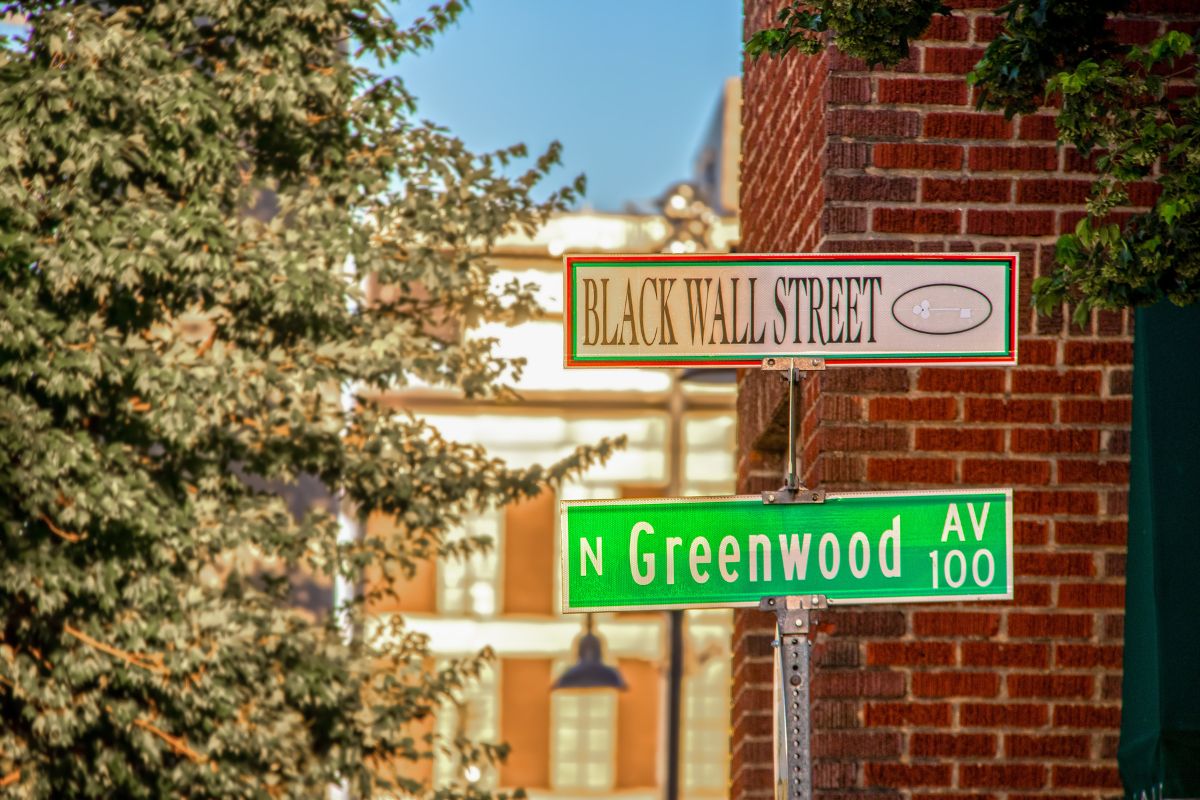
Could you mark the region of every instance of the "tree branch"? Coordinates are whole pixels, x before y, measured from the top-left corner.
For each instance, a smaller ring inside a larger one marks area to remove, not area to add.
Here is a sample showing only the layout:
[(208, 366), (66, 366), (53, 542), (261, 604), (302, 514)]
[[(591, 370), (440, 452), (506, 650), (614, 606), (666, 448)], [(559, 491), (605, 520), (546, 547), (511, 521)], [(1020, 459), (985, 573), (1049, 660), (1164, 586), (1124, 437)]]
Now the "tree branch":
[(79, 534), (66, 531), (56, 526), (47, 516), (43, 514), (39, 518), (53, 533), (63, 539), (73, 543), (80, 541), (84, 537)]
[(188, 746), (186, 740), (182, 737), (172, 736), (144, 719), (138, 718), (132, 723), (136, 726), (145, 730), (166, 742), (176, 754), (185, 756), (195, 763), (204, 763), (205, 759), (197, 752)]
[(118, 658), (128, 663), (164, 677), (170, 675), (169, 670), (162, 664), (162, 655), (156, 655), (150, 658), (141, 656), (127, 652), (97, 640), (68, 624), (64, 626), (64, 632), (84, 643), (96, 649)]

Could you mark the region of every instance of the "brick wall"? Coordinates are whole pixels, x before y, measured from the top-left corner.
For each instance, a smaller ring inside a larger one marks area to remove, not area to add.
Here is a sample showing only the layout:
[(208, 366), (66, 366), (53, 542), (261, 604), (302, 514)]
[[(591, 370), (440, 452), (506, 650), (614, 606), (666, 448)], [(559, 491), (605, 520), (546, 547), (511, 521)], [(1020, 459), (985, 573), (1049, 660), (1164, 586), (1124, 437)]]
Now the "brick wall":
[[(1087, 162), (1069, 149), (1057, 148), (1051, 110), (1009, 121), (994, 113), (976, 113), (964, 78), (1000, 25), (981, 3), (951, 2), (959, 11), (936, 25), (897, 68), (871, 71), (839, 53), (746, 63), (743, 114), (742, 250), (746, 252), (1017, 251), (1021, 262), (1020, 366), (1012, 369), (833, 369), (805, 381), (800, 427), (804, 483), (832, 490), (926, 488), (948, 485), (1011, 485), (1015, 491), (1015, 599), (1010, 603), (880, 607), (830, 612), (814, 654), (814, 780), (824, 800), (851, 797), (980, 800), (1107, 798), (1121, 794), (1115, 759), (1119, 719), (1132, 346), (1130, 315), (1099, 312), (1083, 328), (1068, 324), (1069, 309), (1038, 318), (1029, 310), (1029, 286), (1051, 263), (1055, 236), (1077, 222), (1088, 185)], [(741, 610), (734, 621), (732, 798), (771, 797), (771, 617)], [(746, 371), (739, 386), (739, 491), (776, 488), (781, 480), (786, 423), (780, 376)], [(1145, 0), (1116, 26), (1127, 41), (1145, 41), (1173, 26), (1196, 24), (1176, 16), (1193, 5)], [(779, 0), (746, 0), (746, 35), (771, 22)], [(1147, 186), (1134, 195), (1143, 204), (1154, 196)]]

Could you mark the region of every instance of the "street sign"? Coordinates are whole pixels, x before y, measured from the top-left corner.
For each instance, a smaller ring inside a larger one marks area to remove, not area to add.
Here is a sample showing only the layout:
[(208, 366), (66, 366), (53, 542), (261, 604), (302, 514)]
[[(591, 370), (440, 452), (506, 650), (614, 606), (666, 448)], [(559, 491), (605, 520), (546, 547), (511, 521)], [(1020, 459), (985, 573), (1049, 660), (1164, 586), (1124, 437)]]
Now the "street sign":
[(1017, 258), (1015, 254), (632, 255), (565, 256), (565, 363), (567, 367), (758, 366), (765, 357), (824, 358), (831, 365), (1016, 364)]
[(562, 502), (561, 535), (563, 611), (568, 612), (644, 609), (757, 606), (763, 597), (823, 594), (831, 604), (1012, 599), (1012, 489), (981, 489), (829, 494), (823, 503), (766, 504), (760, 495), (697, 498), (567, 501)]

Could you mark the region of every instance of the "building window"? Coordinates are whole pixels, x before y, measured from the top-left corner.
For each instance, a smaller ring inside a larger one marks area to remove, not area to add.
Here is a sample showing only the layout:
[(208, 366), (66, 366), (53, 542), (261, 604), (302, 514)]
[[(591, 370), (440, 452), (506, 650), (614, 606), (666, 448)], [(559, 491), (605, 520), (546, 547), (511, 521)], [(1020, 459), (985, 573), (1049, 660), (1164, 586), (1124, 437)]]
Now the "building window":
[(554, 790), (612, 790), (615, 780), (615, 744), (617, 699), (614, 691), (555, 691), (552, 700), (552, 761), (551, 780)]
[(436, 732), (442, 745), (436, 753), (434, 765), (434, 787), (443, 787), (451, 783), (470, 783), (482, 789), (494, 789), (496, 785), (496, 768), (489, 763), (466, 763), (455, 748), (455, 741), (462, 736), (474, 742), (495, 742), (498, 738), (498, 684), (495, 668), (484, 666), (478, 677), (445, 701), (436, 719)]
[(729, 739), (729, 663), (727, 658), (713, 658), (696, 669), (694, 673), (686, 678), (684, 687), (685, 699), (683, 726), (684, 734), (684, 784), (689, 794), (704, 795), (724, 795), (726, 788)]
[(492, 616), (497, 612), (499, 553), (501, 549), (502, 515), (498, 510), (469, 516), (460, 529), (451, 535), (451, 541), (481, 537), (488, 537), (492, 543), (486, 552), (476, 551), (465, 557), (454, 556), (442, 558), (439, 563), (439, 611), (444, 614)]

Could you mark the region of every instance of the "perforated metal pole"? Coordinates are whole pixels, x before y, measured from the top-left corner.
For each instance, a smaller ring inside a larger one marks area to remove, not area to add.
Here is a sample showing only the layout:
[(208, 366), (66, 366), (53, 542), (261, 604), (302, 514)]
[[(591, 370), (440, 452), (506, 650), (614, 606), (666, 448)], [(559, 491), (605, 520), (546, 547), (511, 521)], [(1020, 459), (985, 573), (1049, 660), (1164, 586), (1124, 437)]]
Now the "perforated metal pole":
[[(816, 610), (828, 607), (827, 599), (822, 595), (766, 597), (760, 603), (760, 609), (776, 614), (777, 638), (773, 643), (778, 649), (778, 725), (775, 734), (777, 772), (775, 790), (776, 800), (813, 800), (811, 744), (811, 643), (810, 634), (817, 622)], [(788, 393), (788, 434), (787, 457), (784, 485), (778, 491), (761, 493), (765, 504), (824, 503), (825, 496), (822, 490), (799, 486), (797, 460), (797, 415), (799, 380), (803, 372), (825, 370), (825, 361), (818, 358), (766, 358), (761, 365), (764, 370), (787, 371)]]
[(776, 796), (779, 800), (813, 800), (811, 745), (811, 632), (818, 621), (816, 610), (828, 607), (826, 598), (820, 595), (764, 598), (759, 608), (776, 614), (779, 676), (780, 724), (776, 732), (777, 765)]

